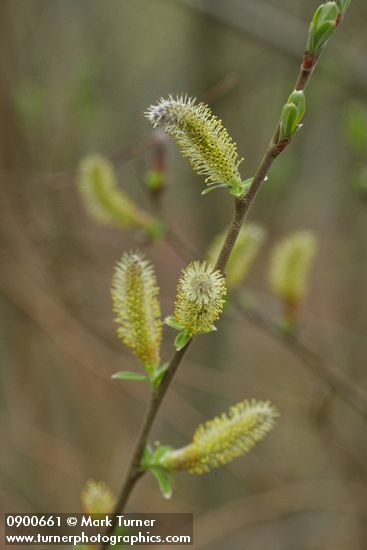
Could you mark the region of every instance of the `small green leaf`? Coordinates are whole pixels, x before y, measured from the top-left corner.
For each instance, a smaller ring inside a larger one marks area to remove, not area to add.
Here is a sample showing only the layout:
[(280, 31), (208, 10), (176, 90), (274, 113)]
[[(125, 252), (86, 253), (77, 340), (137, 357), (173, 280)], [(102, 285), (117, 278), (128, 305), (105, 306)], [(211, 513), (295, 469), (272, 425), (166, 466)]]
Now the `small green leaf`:
[(250, 188), (253, 182), (254, 178), (254, 176), (243, 181), (242, 184), (243, 190), (246, 191)]
[(315, 54), (319, 53), (326, 44), (329, 39), (334, 32), (336, 27), (335, 22), (327, 21), (320, 26), (315, 33), (314, 44)]
[(205, 195), (214, 190), (221, 188), (226, 188), (229, 186), (225, 183), (221, 183), (213, 185), (212, 185), (204, 190), (203, 190), (201, 194), (204, 195)]
[(125, 380), (134, 380), (139, 381), (148, 380), (147, 376), (142, 374), (130, 371), (121, 371), (114, 373), (111, 377), (112, 379)]
[(289, 96), (288, 103), (292, 103), (296, 106), (298, 114), (298, 122), (297, 120), (298, 124), (303, 117), (305, 112), (306, 105), (304, 92), (300, 90), (296, 90)]
[(326, 43), (335, 30), (340, 12), (338, 5), (334, 2), (328, 2), (323, 4), (316, 10), (310, 28), (308, 40), (307, 49), (312, 55), (319, 55), (319, 54)]
[(156, 368), (152, 374), (150, 376), (150, 380), (152, 384), (152, 386), (156, 389), (159, 387), (167, 371), (169, 364), (167, 363), (165, 364), (160, 366)]
[(152, 467), (150, 470), (156, 479), (157, 481), (163, 496), (166, 499), (170, 499), (172, 495), (172, 485), (171, 478), (170, 474), (165, 471), (161, 468), (157, 467)]
[(189, 332), (185, 329), (178, 334), (175, 340), (175, 346), (177, 351), (178, 351), (184, 348), (187, 344), (191, 338)]
[(287, 103), (283, 108), (281, 118), (280, 141), (290, 138), (296, 130), (298, 121), (298, 114), (297, 107), (292, 103)]
[(181, 330), (183, 329), (182, 325), (179, 324), (174, 316), (169, 316), (165, 318), (164, 323), (168, 326), (176, 330), (182, 331)]
[(142, 469), (146, 470), (152, 462), (153, 452), (149, 445), (146, 445), (144, 449), (141, 461), (141, 465)]
[(154, 452), (153, 459), (154, 463), (158, 466), (160, 462), (164, 456), (167, 452), (171, 452), (173, 449), (173, 447), (166, 445), (159, 445)]

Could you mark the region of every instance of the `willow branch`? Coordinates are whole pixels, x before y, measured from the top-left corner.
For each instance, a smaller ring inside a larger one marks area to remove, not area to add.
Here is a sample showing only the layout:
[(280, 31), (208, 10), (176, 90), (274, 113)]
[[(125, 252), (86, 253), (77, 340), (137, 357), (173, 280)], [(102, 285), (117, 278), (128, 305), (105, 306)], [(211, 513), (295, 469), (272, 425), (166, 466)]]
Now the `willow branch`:
[[(265, 153), (258, 167), (249, 190), (243, 197), (235, 199), (234, 211), (225, 240), (218, 257), (215, 268), (225, 273), (225, 269), (243, 223), (253, 203), (260, 188), (265, 180), (274, 161), (285, 149), (289, 145), (289, 140), (279, 141), (280, 121), (276, 127)], [(192, 340), (181, 350), (175, 352), (169, 364), (166, 376), (158, 389), (153, 392), (149, 408), (147, 412), (130, 461), (114, 513), (118, 514), (122, 512), (135, 485), (144, 473), (140, 469), (140, 463), (144, 449), (147, 443), (152, 426), (169, 387), (181, 363), (183, 358), (192, 342)], [(318, 61), (318, 57), (312, 56), (305, 52), (295, 86), (295, 90), (304, 90), (307, 86)], [(106, 532), (106, 536), (114, 532), (116, 526), (114, 520)], [(101, 550), (105, 550), (110, 546), (106, 543), (101, 546)]]

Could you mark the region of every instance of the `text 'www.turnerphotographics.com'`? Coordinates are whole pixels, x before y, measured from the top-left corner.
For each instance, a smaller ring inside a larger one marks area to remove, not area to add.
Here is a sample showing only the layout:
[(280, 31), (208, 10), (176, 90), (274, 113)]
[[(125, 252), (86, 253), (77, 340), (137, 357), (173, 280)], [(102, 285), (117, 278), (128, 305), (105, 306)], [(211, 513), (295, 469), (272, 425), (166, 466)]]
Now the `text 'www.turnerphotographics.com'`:
[(188, 513), (156, 514), (126, 514), (122, 515), (90, 514), (49, 514), (25, 514), (7, 513), (5, 517), (5, 545), (61, 545), (70, 544), (74, 546), (81, 545), (99, 545), (107, 542), (110, 546), (129, 545), (193, 545), (193, 514)]

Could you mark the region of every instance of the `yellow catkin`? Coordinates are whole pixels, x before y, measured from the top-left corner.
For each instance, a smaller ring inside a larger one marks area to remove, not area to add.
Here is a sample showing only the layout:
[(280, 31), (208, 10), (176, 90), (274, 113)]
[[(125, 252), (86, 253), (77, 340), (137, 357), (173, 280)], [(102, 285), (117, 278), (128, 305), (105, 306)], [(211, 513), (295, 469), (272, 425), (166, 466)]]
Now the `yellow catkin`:
[(154, 235), (160, 223), (147, 213), (140, 209), (127, 194), (118, 186), (115, 172), (113, 167), (109, 160), (99, 155), (94, 155), (86, 158), (80, 163), (79, 178), (79, 189), (86, 208), (92, 217), (98, 221), (105, 224), (113, 225), (118, 227), (143, 229)]
[(159, 103), (150, 107), (146, 112), (146, 116), (154, 127), (159, 127), (176, 140), (183, 156), (188, 158), (193, 168), (196, 172), (207, 176), (206, 183), (225, 183), (235, 191), (240, 188), (241, 178), (238, 167), (242, 160), (238, 158), (236, 145), (224, 127), (222, 121), (212, 114), (208, 106), (202, 103), (197, 104), (195, 99), (184, 96), (175, 98), (171, 96), (167, 99), (161, 99)]
[(276, 294), (285, 301), (296, 304), (300, 302), (304, 299), (307, 289), (307, 285), (310, 268), (315, 255), (317, 243), (314, 235), (308, 231), (300, 231), (291, 235), (275, 246), (272, 253), (271, 257), (269, 277), (271, 286)]
[(211, 332), (214, 328), (213, 324), (219, 317), (223, 309), (226, 293), (225, 279), (219, 270), (216, 271), (211, 265), (204, 262), (194, 261), (184, 270), (182, 275), (179, 279), (175, 312), (175, 318), (179, 325), (186, 329), (191, 336), (202, 333)]
[[(226, 267), (226, 285), (228, 289), (233, 289), (238, 287), (244, 282), (265, 238), (265, 232), (263, 228), (256, 224), (250, 224), (243, 227), (240, 232)], [(213, 264), (215, 263), (224, 241), (226, 235), (222, 233), (213, 240), (208, 252), (207, 257), (209, 262)]]
[(107, 484), (103, 481), (88, 480), (81, 495), (81, 499), (84, 512), (90, 514), (108, 514), (113, 512), (115, 506), (116, 500)]
[(158, 366), (160, 358), (160, 348), (162, 333), (162, 325), (158, 295), (159, 290), (157, 286), (156, 278), (152, 265), (139, 253), (125, 253), (117, 264), (113, 278), (112, 289), (113, 309), (116, 315), (115, 319), (118, 324), (118, 334), (124, 344), (134, 352), (145, 366)]
[(162, 458), (162, 465), (169, 470), (184, 470), (194, 474), (202, 474), (226, 464), (238, 457), (246, 454), (254, 447), (256, 443), (262, 440), (273, 427), (278, 414), (274, 407), (268, 401), (245, 400), (231, 407), (228, 412), (207, 422), (196, 430), (192, 442), (184, 448), (168, 451)]

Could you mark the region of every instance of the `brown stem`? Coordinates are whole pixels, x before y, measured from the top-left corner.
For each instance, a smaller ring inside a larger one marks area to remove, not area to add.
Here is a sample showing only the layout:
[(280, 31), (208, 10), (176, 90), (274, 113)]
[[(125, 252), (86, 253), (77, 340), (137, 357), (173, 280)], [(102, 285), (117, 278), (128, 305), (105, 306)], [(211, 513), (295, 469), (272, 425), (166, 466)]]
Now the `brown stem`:
[[(279, 141), (280, 124), (278, 123), (264, 155), (258, 167), (251, 185), (245, 196), (235, 200), (235, 208), (225, 241), (219, 254), (215, 267), (224, 273), (226, 265), (230, 256), (245, 218), (261, 186), (265, 180), (274, 161), (289, 144), (289, 140)], [(171, 360), (166, 375), (158, 389), (153, 394), (150, 406), (148, 410), (131, 459), (127, 469), (126, 475), (118, 501), (114, 511), (115, 515), (121, 513), (136, 483), (144, 473), (139, 468), (143, 451), (147, 443), (150, 431), (164, 397), (185, 354), (192, 341), (192, 339), (182, 350), (176, 351)], [(295, 88), (303, 91), (307, 86), (314, 69), (319, 59), (311, 56), (306, 52), (297, 78)], [(114, 518), (111, 525), (106, 532), (106, 536), (114, 532), (116, 524)], [(101, 546), (101, 550), (107, 550), (109, 544), (105, 543)]]

